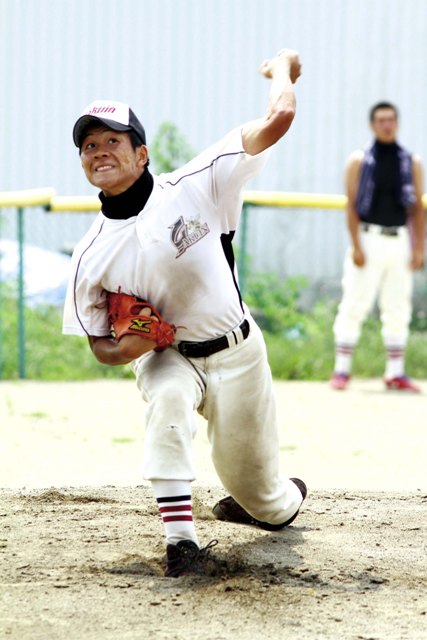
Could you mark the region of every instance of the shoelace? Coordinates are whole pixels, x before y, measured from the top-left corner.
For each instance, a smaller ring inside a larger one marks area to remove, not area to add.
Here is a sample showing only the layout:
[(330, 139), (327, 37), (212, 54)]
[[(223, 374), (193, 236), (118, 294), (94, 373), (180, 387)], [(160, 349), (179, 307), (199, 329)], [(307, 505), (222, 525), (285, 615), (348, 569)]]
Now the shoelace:
[(198, 549), (184, 547), (180, 547), (181, 559), (176, 561), (182, 565), (183, 573), (180, 574), (184, 576), (187, 569), (191, 569), (191, 573), (197, 573), (202, 572), (202, 565), (197, 563), (203, 563), (207, 558), (210, 550), (218, 544), (218, 540), (214, 539), (209, 542), (205, 547)]
[(204, 547), (199, 550), (199, 554), (206, 556), (210, 550), (218, 544), (218, 540), (217, 539), (213, 539)]
[(206, 546), (198, 549), (191, 548), (181, 547), (181, 553), (183, 553), (185, 562), (190, 563), (193, 561), (202, 560), (206, 559), (208, 555), (210, 550), (218, 544), (218, 540), (214, 539), (209, 542)]

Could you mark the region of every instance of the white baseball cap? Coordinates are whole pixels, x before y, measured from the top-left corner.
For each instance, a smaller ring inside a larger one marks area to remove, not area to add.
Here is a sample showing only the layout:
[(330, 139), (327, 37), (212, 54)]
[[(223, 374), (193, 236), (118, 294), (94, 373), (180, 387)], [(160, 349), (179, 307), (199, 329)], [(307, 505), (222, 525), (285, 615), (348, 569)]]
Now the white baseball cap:
[(101, 123), (112, 130), (124, 132), (133, 130), (141, 140), (141, 144), (146, 145), (146, 140), (145, 131), (142, 125), (134, 113), (127, 104), (120, 102), (108, 100), (97, 100), (88, 105), (76, 122), (73, 129), (73, 139), (76, 146), (80, 149), (85, 131), (90, 123)]

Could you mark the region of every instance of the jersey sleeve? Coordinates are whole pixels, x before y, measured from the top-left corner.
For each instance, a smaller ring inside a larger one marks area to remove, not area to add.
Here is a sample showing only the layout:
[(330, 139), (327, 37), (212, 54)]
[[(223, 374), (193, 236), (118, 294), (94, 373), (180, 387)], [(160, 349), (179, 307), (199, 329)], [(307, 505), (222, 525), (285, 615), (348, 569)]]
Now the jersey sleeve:
[(96, 220), (89, 231), (77, 245), (73, 253), (71, 265), (71, 272), (68, 284), (64, 306), (63, 316), (62, 333), (67, 335), (94, 336), (104, 336), (108, 334), (110, 329), (107, 317), (107, 309), (105, 293), (102, 286), (93, 282), (86, 268), (84, 254), (91, 238), (97, 234), (100, 220)]
[(246, 153), (243, 147), (242, 136), (242, 126), (233, 130), (221, 140), (204, 151), (180, 169), (168, 175), (168, 181), (175, 184), (187, 176), (197, 176), (198, 188), (207, 195), (216, 208), (222, 222), (222, 232), (226, 233), (235, 229), (240, 215), (243, 198), (242, 188), (250, 179), (259, 173), (264, 166), (270, 154), (270, 149), (253, 156)]
[(109, 334), (109, 325), (107, 319), (107, 310), (105, 294), (102, 288), (98, 286), (92, 286), (88, 279), (79, 278), (76, 282), (74, 277), (69, 281), (64, 307), (62, 332), (67, 335), (94, 336), (104, 336)]
[(241, 127), (230, 134), (230, 143), (233, 145), (240, 145), (241, 152), (231, 166), (227, 166), (227, 156), (216, 164), (215, 171), (215, 183), (218, 189), (217, 196), (218, 210), (223, 221), (223, 232), (228, 233), (236, 229), (241, 214), (243, 201), (243, 188), (248, 181), (260, 172), (265, 165), (271, 152), (270, 148), (258, 154), (253, 156), (246, 153), (243, 148), (242, 142)]

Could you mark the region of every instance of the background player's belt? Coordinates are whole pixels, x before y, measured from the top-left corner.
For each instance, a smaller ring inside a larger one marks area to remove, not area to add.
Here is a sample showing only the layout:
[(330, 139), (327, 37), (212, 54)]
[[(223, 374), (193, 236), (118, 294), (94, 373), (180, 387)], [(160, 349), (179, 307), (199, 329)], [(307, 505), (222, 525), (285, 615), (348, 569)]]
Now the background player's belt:
[(398, 236), (404, 227), (398, 226), (384, 226), (362, 222), (361, 225), (362, 230), (370, 233), (374, 233), (387, 236)]
[(215, 353), (242, 342), (248, 337), (250, 329), (249, 322), (245, 319), (239, 326), (239, 327), (216, 339), (202, 342), (196, 342), (192, 341), (182, 342), (178, 343), (178, 349), (181, 354), (187, 357), (195, 358), (202, 357), (207, 357)]

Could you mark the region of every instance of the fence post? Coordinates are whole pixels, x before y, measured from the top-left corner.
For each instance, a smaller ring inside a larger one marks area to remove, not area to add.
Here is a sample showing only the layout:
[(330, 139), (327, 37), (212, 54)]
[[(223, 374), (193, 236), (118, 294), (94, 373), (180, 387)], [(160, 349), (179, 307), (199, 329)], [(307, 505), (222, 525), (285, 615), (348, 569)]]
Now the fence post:
[(18, 281), (18, 363), (19, 379), (25, 379), (25, 310), (24, 299), (25, 295), (24, 278), (24, 211), (23, 207), (17, 207), (18, 221), (18, 246), (19, 250)]
[(244, 297), (244, 293), (246, 282), (246, 278), (247, 262), (246, 258), (247, 244), (247, 238), (248, 220), (249, 206), (247, 203), (243, 203), (242, 209), (241, 232), (241, 239), (239, 249), (238, 262), (238, 266), (239, 286), (242, 297)]
[[(3, 370), (4, 366), (3, 353), (3, 334), (2, 313), (2, 306), (3, 286), (1, 269), (2, 267), (2, 260), (1, 249), (0, 251), (0, 380), (4, 379), (3, 378)], [(2, 236), (2, 217), (0, 213), (0, 241)]]

